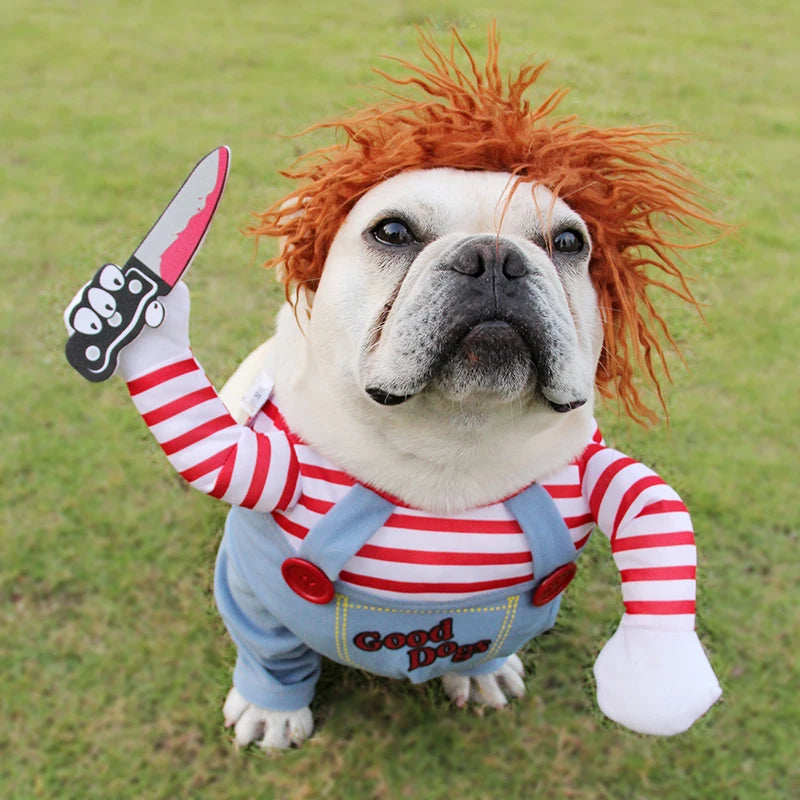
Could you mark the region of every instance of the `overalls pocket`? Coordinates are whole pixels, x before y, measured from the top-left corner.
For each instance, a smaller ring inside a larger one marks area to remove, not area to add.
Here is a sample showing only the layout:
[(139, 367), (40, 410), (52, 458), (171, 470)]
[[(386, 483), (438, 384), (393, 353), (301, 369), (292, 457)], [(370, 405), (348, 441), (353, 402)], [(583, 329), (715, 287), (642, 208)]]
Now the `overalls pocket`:
[(334, 634), (337, 661), (379, 674), (407, 678), (416, 684), (451, 671), (478, 674), (497, 668), (500, 662), (530, 639), (553, 625), (557, 611), (557, 601), (538, 607), (531, 605), (529, 589), (515, 594), (494, 593), (478, 600), (470, 598), (468, 602), (409, 604), (384, 603), (373, 598), (354, 596), (349, 592), (335, 595)]

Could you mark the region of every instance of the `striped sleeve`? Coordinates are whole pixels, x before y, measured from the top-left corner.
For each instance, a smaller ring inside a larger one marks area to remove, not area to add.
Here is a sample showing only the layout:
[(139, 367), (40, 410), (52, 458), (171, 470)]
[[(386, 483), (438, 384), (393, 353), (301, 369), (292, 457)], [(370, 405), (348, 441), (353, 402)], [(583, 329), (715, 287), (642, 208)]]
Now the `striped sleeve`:
[(299, 466), (292, 445), (284, 432), (275, 428), (267, 432), (257, 432), (234, 421), (191, 352), (187, 350), (184, 355), (159, 366), (129, 381), (127, 386), (136, 407), (174, 468), (193, 488), (233, 504), (265, 512), (289, 507), (299, 496)]
[(582, 492), (600, 529), (610, 540), (613, 557), (621, 575), (622, 593), (628, 623), (651, 628), (694, 630), (696, 551), (691, 520), (687, 510), (677, 493), (649, 468), (617, 451), (598, 443), (590, 445), (583, 457)]

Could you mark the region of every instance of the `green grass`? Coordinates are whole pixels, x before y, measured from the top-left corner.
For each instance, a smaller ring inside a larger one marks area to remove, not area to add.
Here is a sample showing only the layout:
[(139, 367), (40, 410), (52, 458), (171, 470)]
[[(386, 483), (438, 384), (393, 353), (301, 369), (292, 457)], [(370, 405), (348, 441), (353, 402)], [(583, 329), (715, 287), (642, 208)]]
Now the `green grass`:
[[(0, 562), (0, 796), (5, 798), (338, 797), (363, 798), (788, 798), (800, 796), (798, 669), (798, 493), (795, 466), (799, 381), (796, 353), (800, 294), (794, 260), (800, 213), (796, 176), (800, 155), (796, 78), (800, 70), (798, 17), (784, 0), (732, 5), (719, 0), (664, 3), (508, 0), (495, 12), (481, 3), (267, 2), (6, 2), (0, 20), (0, 271), (2, 472)], [(458, 22), (471, 46), (483, 54), (486, 24), (496, 14), (509, 69), (532, 55), (553, 60), (540, 92), (565, 84), (574, 87), (563, 108), (594, 124), (659, 123), (698, 134), (677, 152), (709, 188), (709, 203), (720, 216), (743, 227), (719, 246), (689, 255), (707, 322), (665, 299), (690, 369), (677, 366), (669, 401), (672, 425), (645, 432), (619, 419), (612, 405), (600, 411), (607, 439), (657, 468), (682, 493), (693, 511), (700, 553), (699, 627), (725, 691), (724, 700), (687, 734), (666, 740), (637, 736), (602, 719), (593, 699), (591, 664), (621, 613), (616, 576), (603, 540), (596, 536), (555, 630), (526, 650), (530, 697), (502, 714), (450, 709), (437, 685), (415, 688), (327, 665), (315, 703), (318, 734), (304, 748), (275, 757), (234, 749), (219, 712), (234, 656), (210, 597), (211, 568), (225, 508), (182, 487), (157, 451), (117, 381), (96, 387), (80, 380), (64, 362), (61, 308), (98, 264), (126, 257), (195, 159), (221, 142), (233, 147), (232, 174), (220, 212), (192, 274), (194, 348), (218, 385), (269, 329), (282, 292), (252, 261), (251, 244), (236, 232), (286, 188), (278, 174), (306, 144), (285, 136), (367, 99), (378, 54), (416, 57), (414, 26), (430, 16), (443, 41), (447, 23)]]

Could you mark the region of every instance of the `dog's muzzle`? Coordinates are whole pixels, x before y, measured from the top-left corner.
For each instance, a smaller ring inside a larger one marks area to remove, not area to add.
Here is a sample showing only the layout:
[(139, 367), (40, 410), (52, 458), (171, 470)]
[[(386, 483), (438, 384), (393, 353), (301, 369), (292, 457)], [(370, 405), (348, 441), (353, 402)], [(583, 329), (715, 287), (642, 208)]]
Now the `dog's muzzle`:
[[(366, 392), (377, 403), (388, 406), (400, 405), (433, 382), (448, 393), (458, 396), (474, 389), (509, 397), (517, 396), (530, 386), (537, 385), (543, 397), (553, 410), (564, 414), (586, 403), (586, 397), (563, 398), (563, 392), (549, 392), (548, 388), (558, 383), (556, 375), (575, 336), (566, 309), (560, 315), (539, 267), (513, 242), (493, 236), (474, 236), (462, 241), (433, 267), (426, 288), (430, 296), (409, 303), (393, 323), (399, 326), (405, 342), (414, 338), (413, 324), (421, 329), (416, 333), (418, 370), (412, 379), (392, 385), (392, 381), (379, 381), (367, 385)], [(400, 360), (408, 360), (407, 348), (402, 352)], [(428, 319), (434, 319), (435, 325), (424, 325)]]

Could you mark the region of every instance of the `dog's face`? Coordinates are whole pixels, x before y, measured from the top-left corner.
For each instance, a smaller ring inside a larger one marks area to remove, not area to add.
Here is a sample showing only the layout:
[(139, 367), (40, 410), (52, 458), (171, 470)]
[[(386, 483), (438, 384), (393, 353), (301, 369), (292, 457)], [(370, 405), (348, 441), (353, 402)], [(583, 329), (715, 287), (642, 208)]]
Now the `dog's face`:
[[(304, 328), (300, 336), (286, 334), (286, 327), (297, 327), (296, 317), (285, 314), (279, 326), (278, 348), (283, 348), (276, 384), (291, 425), (328, 455), (352, 470), (354, 449), (345, 439), (354, 437), (358, 448), (377, 448), (383, 461), (389, 458), (441, 465), (450, 457), (449, 439), (467, 436), (474, 442), (475, 467), (503, 442), (532, 451), (555, 441), (564, 442), (554, 457), (543, 458), (551, 469), (569, 461), (591, 414), (595, 373), (602, 337), (599, 310), (588, 272), (591, 244), (585, 224), (577, 214), (542, 187), (523, 182), (512, 192), (513, 179), (505, 173), (437, 169), (402, 173), (374, 187), (357, 202), (333, 241), (307, 323), (302, 312), (297, 315)], [(342, 433), (323, 433), (319, 415)]]

